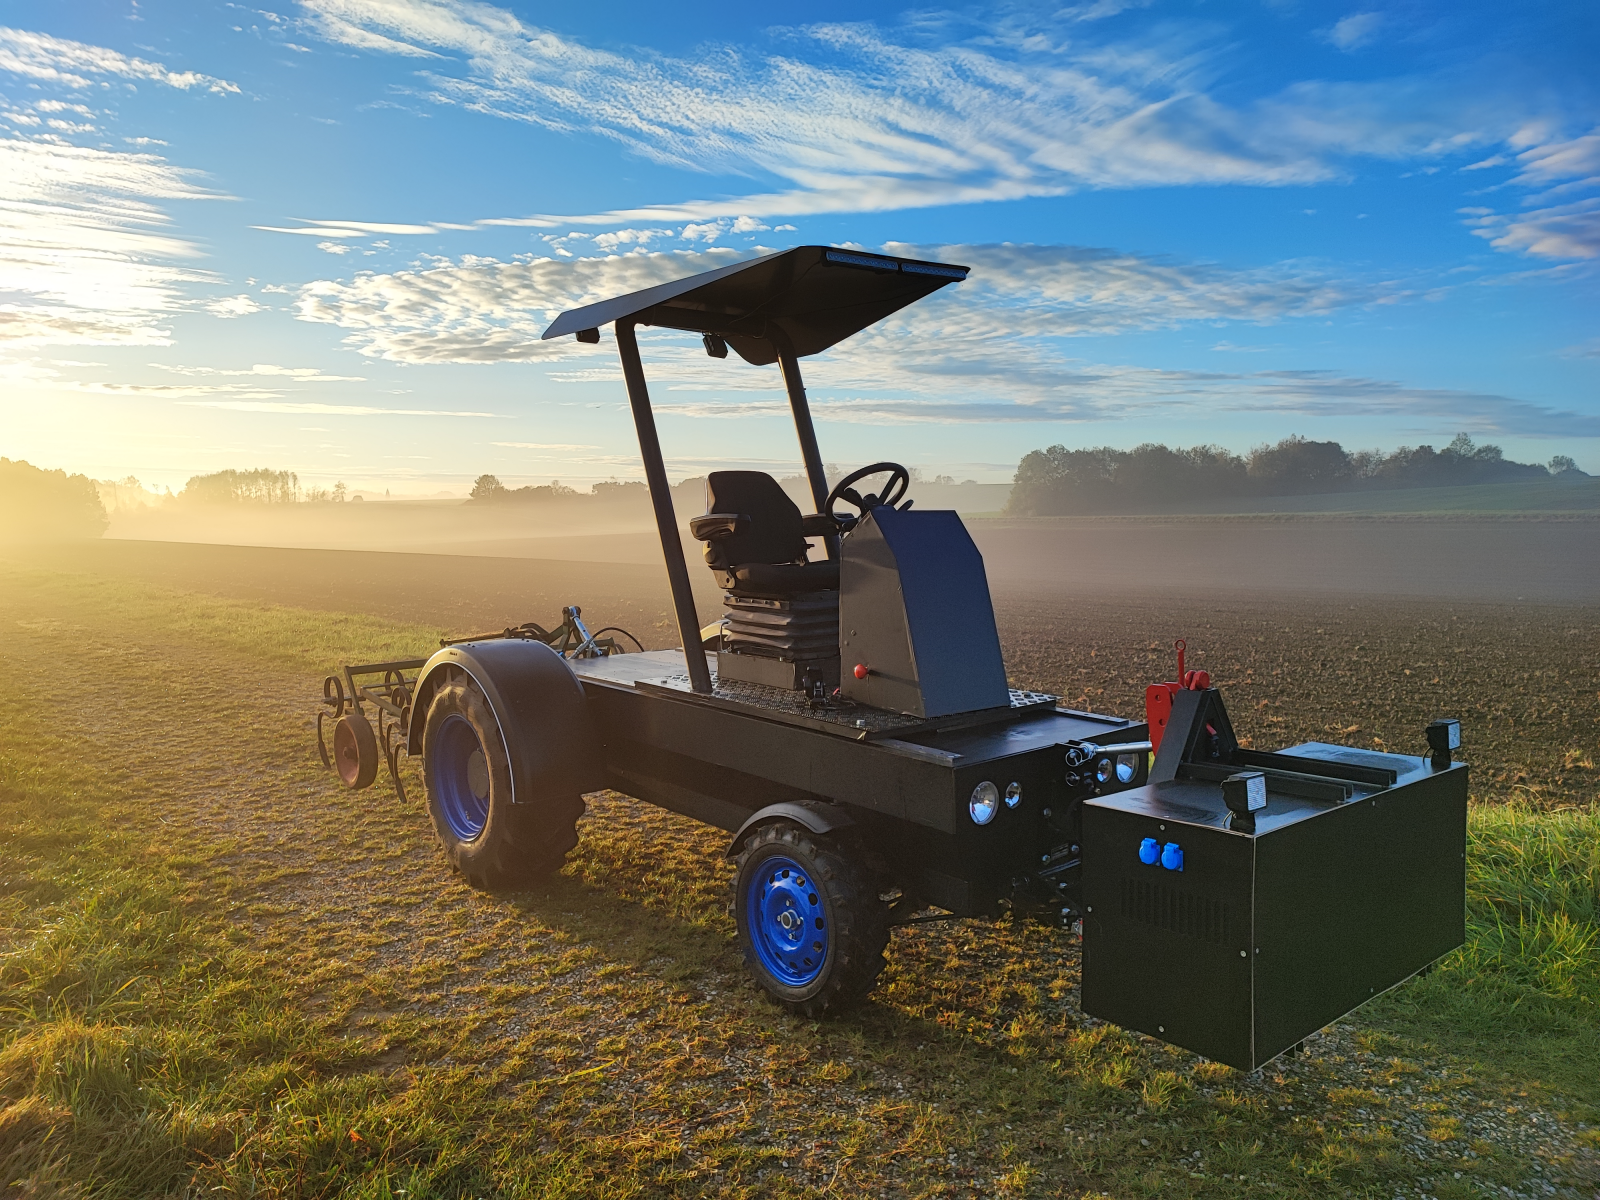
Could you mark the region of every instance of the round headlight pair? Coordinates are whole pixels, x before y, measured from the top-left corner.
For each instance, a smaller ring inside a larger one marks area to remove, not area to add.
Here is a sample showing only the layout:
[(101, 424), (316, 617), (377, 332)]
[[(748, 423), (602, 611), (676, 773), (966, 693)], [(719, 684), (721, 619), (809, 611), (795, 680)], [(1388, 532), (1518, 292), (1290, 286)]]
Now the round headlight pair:
[[(983, 781), (974, 789), (969, 804), (969, 811), (976, 824), (985, 825), (992, 821), (997, 812), (1001, 795), (996, 785), (990, 781)], [(1004, 802), (1007, 808), (1016, 808), (1020, 803), (1022, 791), (1020, 783), (1013, 781), (1006, 788), (1004, 794)]]
[(1114, 777), (1118, 783), (1125, 784), (1132, 782), (1138, 771), (1138, 756), (1134, 754), (1120, 754), (1114, 758), (1108, 757), (1098, 759), (1095, 769), (1095, 778), (1102, 785), (1110, 783)]

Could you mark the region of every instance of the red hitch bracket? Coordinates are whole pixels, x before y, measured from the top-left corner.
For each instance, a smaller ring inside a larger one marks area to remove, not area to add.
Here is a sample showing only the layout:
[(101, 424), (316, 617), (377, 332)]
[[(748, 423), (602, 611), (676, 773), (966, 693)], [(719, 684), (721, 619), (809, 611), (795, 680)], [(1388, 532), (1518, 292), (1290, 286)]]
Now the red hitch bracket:
[(1179, 689), (1202, 690), (1210, 687), (1210, 675), (1205, 670), (1186, 670), (1186, 640), (1178, 639), (1174, 644), (1177, 654), (1177, 683), (1172, 681), (1149, 685), (1145, 694), (1146, 717), (1150, 732), (1149, 738), (1154, 749), (1158, 750), (1173, 707), (1173, 702)]

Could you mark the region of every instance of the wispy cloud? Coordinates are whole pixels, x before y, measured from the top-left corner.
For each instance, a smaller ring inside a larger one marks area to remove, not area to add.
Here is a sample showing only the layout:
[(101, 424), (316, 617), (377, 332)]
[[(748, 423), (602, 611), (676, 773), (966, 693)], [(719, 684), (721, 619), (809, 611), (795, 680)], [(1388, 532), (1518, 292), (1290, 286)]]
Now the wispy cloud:
[[(1273, 268), (1233, 269), (1213, 264), (1092, 247), (1035, 244), (929, 245), (890, 243), (883, 248), (896, 255), (961, 263), (974, 268), (967, 285), (940, 295), (945, 305), (975, 310), (961, 321), (982, 337), (991, 331), (981, 314), (992, 311), (994, 330), (1010, 329), (1024, 336), (1063, 336), (1176, 326), (1189, 321), (1243, 321), (1261, 324), (1402, 299), (1413, 292), (1400, 283), (1339, 276), (1305, 263), (1285, 263)], [(907, 310), (903, 319), (912, 320), (942, 307), (924, 305)]]
[[(187, 305), (186, 285), (215, 281), (212, 276), (182, 263), (200, 257), (198, 246), (169, 232), (171, 220), (158, 202), (217, 198), (218, 194), (197, 182), (196, 173), (172, 165), (156, 155), (72, 144), (67, 137), (93, 131), (89, 123), (64, 118), (95, 115), (85, 104), (45, 96), (32, 105), (49, 119), (18, 122), (24, 135), (0, 138), (0, 329), (0, 344), (167, 344), (170, 336), (163, 317)], [(239, 92), (236, 84), (193, 72), (181, 72), (104, 48), (16, 29), (0, 28), (0, 72), (71, 90), (89, 86), (91, 76), (108, 76), (220, 93)], [(246, 296), (211, 301), (211, 310), (219, 316), (241, 316), (256, 304)]]
[(216, 282), (210, 274), (179, 263), (200, 257), (198, 246), (169, 232), (170, 218), (154, 201), (216, 198), (217, 194), (194, 181), (194, 173), (172, 166), (158, 156), (0, 137), (0, 292), (14, 298), (0, 305), (0, 342), (19, 344), (167, 344), (170, 336), (161, 319), (185, 305), (185, 284)]
[(273, 364), (258, 364), (242, 369), (227, 369), (151, 363), (151, 368), (188, 376), (237, 377), (271, 377), (290, 382), (365, 382), (364, 377), (325, 374), (320, 368), (303, 367), (285, 367)]
[[(1072, 338), (1193, 323), (1265, 325), (1402, 300), (1423, 292), (1392, 281), (1342, 280), (1299, 263), (1248, 271), (1085, 247), (1016, 245), (928, 246), (890, 243), (889, 252), (967, 264), (974, 269), (967, 282), (914, 305), (805, 365), (818, 419), (868, 424), (1077, 422), (1232, 410), (1326, 417), (1360, 415), (1445, 420), (1480, 434), (1600, 436), (1600, 418), (1558, 411), (1497, 394), (1421, 388), (1329, 372), (1182, 371), (1086, 362), (1072, 352)], [(301, 318), (341, 325), (364, 353), (403, 362), (548, 361), (556, 382), (621, 384), (610, 347), (538, 342), (543, 326), (561, 310), (736, 261), (734, 251), (711, 250), (503, 263), (486, 261), (307, 285), (300, 298)], [(651, 335), (651, 381), (662, 416), (731, 418), (781, 416), (788, 411), (774, 373), (709, 361), (694, 338), (659, 332)]]
[[(931, 348), (919, 357), (959, 357), (970, 349), (988, 356), (998, 343), (1168, 327), (1194, 321), (1267, 323), (1400, 299), (1411, 293), (1399, 283), (1341, 280), (1301, 264), (1266, 270), (1229, 270), (1218, 266), (1095, 248), (1020, 244), (931, 246), (891, 243), (884, 248), (898, 255), (963, 263), (974, 268), (970, 281), (910, 310), (843, 347), (834, 357), (841, 363), (865, 363), (902, 335)], [(303, 287), (297, 304), (301, 319), (351, 329), (347, 342), (370, 355), (406, 362), (552, 361), (597, 353), (571, 342), (540, 342), (544, 327), (561, 311), (737, 261), (748, 253), (716, 247), (700, 251), (640, 252), (581, 258), (528, 258), (509, 263), (479, 258), (417, 270), (314, 282)]]
[(254, 384), (232, 383), (210, 384), (202, 383), (153, 384), (112, 381), (91, 381), (64, 379), (49, 384), (56, 390), (78, 393), (126, 398), (165, 399), (188, 403), (200, 403), (196, 398), (225, 397), (231, 403), (260, 402), (271, 401), (280, 395), (279, 391)]
[(0, 71), (27, 78), (79, 88), (89, 86), (89, 76), (111, 76), (154, 82), (184, 90), (198, 88), (217, 93), (240, 93), (239, 87), (234, 83), (192, 71), (172, 71), (162, 64), (126, 56), (110, 49), (30, 31), (0, 27)]
[(1569, 139), (1539, 137), (1537, 131), (1530, 131), (1515, 140), (1533, 143), (1517, 155), (1518, 172), (1512, 182), (1530, 186), (1545, 186), (1573, 180), (1584, 180), (1592, 184), (1600, 174), (1600, 128)]
[(269, 232), (330, 238), (358, 238), (379, 235), (415, 236), (434, 234), (445, 228), (471, 228), (467, 226), (457, 226), (425, 224), (383, 223), (336, 220), (316, 220), (312, 219), (297, 227), (281, 227), (257, 225), (251, 228)]
[[(1035, 400), (930, 400), (912, 396), (835, 396), (812, 401), (817, 420), (870, 425), (1083, 423), (1116, 420), (1152, 421), (1230, 412), (1267, 413), (1311, 418), (1402, 417), (1481, 435), (1580, 438), (1600, 437), (1600, 416), (1535, 405), (1499, 394), (1411, 387), (1395, 381), (1345, 376), (1335, 372), (1301, 371), (1242, 373), (1161, 370), (1129, 366), (1061, 365), (1051, 372), (1051, 394)], [(657, 415), (707, 418), (782, 417), (788, 409), (780, 399), (726, 402), (709, 400), (656, 403)]]
[[(435, 99), (492, 115), (612, 138), (648, 158), (690, 170), (778, 181), (779, 188), (727, 199), (653, 205), (593, 214), (507, 218), (501, 223), (534, 225), (642, 223), (904, 208), (1057, 194), (1077, 188), (1221, 184), (1303, 184), (1337, 177), (1348, 158), (1429, 156), (1488, 139), (1477, 118), (1506, 122), (1490, 108), (1421, 95), (1412, 84), (1300, 84), (1253, 103), (1233, 105), (1207, 90), (1207, 54), (1191, 39), (1129, 45), (1105, 40), (984, 37), (941, 47), (899, 44), (870, 26), (833, 24), (779, 32), (805, 59), (776, 53), (758, 57), (724, 45), (691, 59), (624, 55), (592, 48), (524, 23), (507, 10), (467, 0), (301, 0), (322, 37), (363, 49), (440, 56), (425, 75)], [(1109, 3), (1061, 16), (1070, 24), (1117, 8)]]
[(1496, 249), (1518, 251), (1544, 258), (1569, 258), (1592, 259), (1600, 256), (1600, 197), (1589, 197), (1570, 204), (1545, 207), (1516, 214), (1475, 211), (1466, 211), (1467, 222), (1477, 236), (1487, 238)]
[(341, 405), (321, 403), (260, 400), (187, 400), (180, 403), (196, 406), (243, 412), (363, 417), (380, 416), (495, 418), (500, 414), (475, 411), (420, 409), (402, 409), (357, 405)]
[(247, 293), (233, 296), (221, 297), (205, 302), (204, 308), (213, 315), (226, 319), (250, 315), (263, 310), (263, 306)]
[(1384, 16), (1378, 12), (1367, 11), (1346, 15), (1325, 32), (1326, 39), (1339, 49), (1349, 52), (1370, 44), (1375, 38), (1379, 29), (1384, 23)]
[(300, 319), (350, 329), (346, 342), (369, 355), (402, 362), (481, 362), (554, 360), (594, 352), (569, 342), (540, 342), (542, 331), (560, 311), (738, 261), (743, 255), (730, 249), (712, 248), (702, 251), (620, 255), (567, 259), (533, 258), (511, 262), (487, 259), (388, 274), (360, 274), (350, 281), (320, 280), (303, 286), (297, 302)]
[(541, 443), (509, 441), (494, 441), (492, 445), (500, 447), (522, 449), (560, 451), (581, 451), (602, 449), (599, 445), (587, 444)]
[(1472, 170), (1514, 163), (1516, 170), (1507, 183), (1536, 190), (1524, 200), (1522, 211), (1504, 213), (1479, 205), (1460, 210), (1475, 235), (1487, 239), (1495, 248), (1550, 259), (1600, 259), (1600, 196), (1583, 194), (1600, 190), (1600, 128), (1576, 137), (1567, 137), (1537, 124), (1518, 131), (1510, 140), (1517, 153), (1470, 165)]

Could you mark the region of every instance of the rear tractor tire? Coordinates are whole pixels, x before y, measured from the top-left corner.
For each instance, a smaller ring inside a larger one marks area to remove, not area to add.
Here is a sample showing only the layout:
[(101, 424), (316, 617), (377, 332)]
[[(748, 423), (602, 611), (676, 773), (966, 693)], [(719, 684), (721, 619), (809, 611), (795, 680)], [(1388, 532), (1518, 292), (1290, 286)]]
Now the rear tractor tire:
[(474, 887), (486, 891), (518, 890), (536, 883), (560, 869), (568, 852), (577, 845), (576, 822), (585, 809), (581, 794), (541, 794), (513, 797), (512, 772), (501, 727), (487, 698), (470, 678), (459, 672), (435, 691), (428, 709), (423, 737), (424, 773), (429, 814), (437, 836), (451, 865)]
[(869, 992), (886, 964), (883, 953), (889, 940), (889, 905), (880, 899), (877, 881), (858, 849), (843, 840), (815, 835), (788, 821), (761, 826), (746, 838), (739, 856), (734, 885), (734, 905), (739, 938), (747, 969), (766, 992), (789, 1013), (812, 1019), (837, 1014), (859, 1003)]

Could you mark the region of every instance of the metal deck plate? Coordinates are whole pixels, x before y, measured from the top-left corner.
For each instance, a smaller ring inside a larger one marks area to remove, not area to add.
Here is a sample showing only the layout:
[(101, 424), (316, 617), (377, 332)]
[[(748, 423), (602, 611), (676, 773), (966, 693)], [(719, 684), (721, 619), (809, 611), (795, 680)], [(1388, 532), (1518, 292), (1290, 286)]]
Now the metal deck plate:
[(860, 740), (889, 737), (902, 738), (920, 733), (1000, 722), (1027, 710), (1043, 709), (1054, 710), (1058, 698), (1053, 695), (1010, 689), (1010, 706), (929, 719), (838, 700), (813, 709), (799, 692), (736, 680), (723, 681), (712, 672), (713, 692), (708, 695), (694, 693), (687, 673), (635, 681), (636, 689), (663, 692), (728, 709), (748, 712), (754, 710), (763, 717), (814, 728)]

